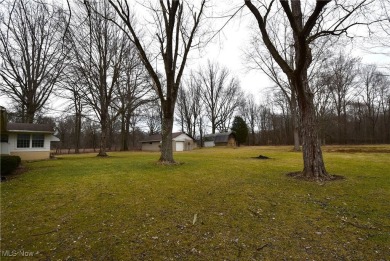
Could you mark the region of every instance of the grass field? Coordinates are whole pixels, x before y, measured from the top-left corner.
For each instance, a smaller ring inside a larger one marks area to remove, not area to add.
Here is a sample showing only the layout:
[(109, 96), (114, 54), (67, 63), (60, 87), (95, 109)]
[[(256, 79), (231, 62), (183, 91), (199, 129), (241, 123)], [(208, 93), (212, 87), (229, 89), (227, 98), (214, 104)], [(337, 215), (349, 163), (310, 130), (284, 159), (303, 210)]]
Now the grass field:
[[(155, 163), (160, 154), (136, 152), (113, 153), (107, 158), (98, 158), (93, 154), (59, 156), (57, 160), (24, 163), (28, 171), (9, 181), (1, 183), (1, 260), (233, 260), (390, 260), (390, 146), (364, 146), (360, 147), (324, 147), (324, 155), (328, 171), (332, 174), (342, 175), (346, 179), (323, 183), (300, 181), (287, 177), (286, 173), (301, 170), (302, 166), (301, 153), (291, 152), (291, 147), (255, 147), (203, 149), (175, 154), (175, 159), (183, 164), (175, 166), (162, 166)], [(260, 154), (272, 158), (268, 160), (252, 159)]]

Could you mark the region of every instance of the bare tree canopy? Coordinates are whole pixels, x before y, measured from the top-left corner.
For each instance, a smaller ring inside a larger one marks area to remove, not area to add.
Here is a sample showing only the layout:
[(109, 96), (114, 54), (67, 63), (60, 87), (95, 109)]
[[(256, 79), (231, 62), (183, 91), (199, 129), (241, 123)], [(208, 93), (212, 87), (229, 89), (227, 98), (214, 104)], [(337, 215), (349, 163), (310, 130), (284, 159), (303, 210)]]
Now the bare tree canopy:
[(0, 18), (0, 54), (2, 66), (0, 68), (0, 94), (8, 96), (17, 106), (22, 116), (22, 121), (32, 123), (36, 113), (40, 111), (46, 104), (61, 75), (65, 65), (64, 60), (66, 56), (66, 52), (63, 42), (63, 37), (67, 30), (67, 16), (63, 9), (48, 4), (44, 1), (30, 1), (16, 0), (5, 4), (4, 16)]
[(153, 135), (158, 133), (161, 132), (161, 122), (162, 116), (161, 107), (157, 100), (156, 100), (142, 107), (142, 116), (145, 122), (147, 127), (147, 131), (149, 135)]
[(183, 132), (185, 132), (195, 138), (197, 130), (197, 126), (199, 126), (199, 120), (202, 114), (203, 104), (201, 98), (201, 82), (197, 80), (196, 76), (192, 73), (189, 78), (183, 83), (183, 87), (180, 88), (177, 102), (177, 108), (178, 122), (181, 126)]
[(134, 122), (135, 111), (144, 104), (148, 104), (157, 99), (152, 96), (152, 84), (149, 76), (138, 55), (136, 48), (130, 43), (130, 45), (126, 50), (126, 52), (123, 57), (121, 75), (120, 79), (117, 83), (115, 91), (115, 97), (113, 101), (113, 106), (117, 114), (121, 119), (121, 143), (120, 150), (124, 151), (128, 151), (128, 137), (133, 120)]
[(256, 102), (253, 94), (248, 94), (244, 99), (244, 103), (243, 101), (240, 108), (240, 112), (242, 116), (243, 114), (244, 119), (249, 125), (249, 129), (251, 133), (250, 141), (252, 141), (248, 143), (253, 145), (257, 144), (256, 141), (255, 130), (257, 122), (259, 118), (258, 114), (260, 113), (259, 108), (259, 107)]
[(241, 88), (237, 79), (231, 75), (227, 68), (223, 67), (216, 63), (213, 63), (209, 61), (207, 67), (199, 71), (199, 83), (202, 87), (201, 97), (203, 101), (206, 113), (206, 116), (209, 120), (211, 124), (211, 130), (213, 135), (217, 129), (222, 132), (228, 130), (231, 124), (230, 123), (233, 117), (234, 112), (238, 110), (242, 100), (242, 93)]
[(124, 56), (129, 53), (130, 42), (125, 35), (116, 25), (104, 18), (101, 14), (106, 15), (115, 15), (115, 10), (106, 2), (94, 3), (85, 0), (84, 4), (79, 3), (76, 15), (78, 19), (74, 21), (69, 39), (72, 46), (72, 57), (75, 61), (72, 65), (73, 71), (80, 81), (83, 99), (94, 111), (101, 125), (101, 138), (100, 143), (99, 156), (106, 156), (107, 138), (106, 138), (110, 123), (110, 108), (113, 104), (117, 88), (120, 83), (121, 77), (126, 77), (125, 69), (129, 69), (124, 64)]
[[(178, 93), (182, 77), (190, 50), (200, 43), (200, 35), (199, 29), (203, 16), (206, 5), (206, 0), (195, 3), (188, 1), (160, 1), (158, 2), (150, 1), (148, 8), (150, 17), (153, 19), (148, 28), (150, 35), (145, 36), (146, 32), (140, 30), (133, 15), (134, 11), (127, 1), (117, 0), (108, 0), (122, 20), (124, 24), (122, 28), (127, 34), (138, 50), (143, 63), (150, 75), (153, 81), (155, 90), (159, 98), (162, 109), (162, 141), (160, 162), (167, 163), (174, 163), (172, 145), (172, 134), (175, 106)], [(160, 73), (158, 69), (158, 63), (162, 64), (164, 74)], [(147, 48), (148, 40), (150, 45)], [(156, 62), (156, 66), (152, 65)]]

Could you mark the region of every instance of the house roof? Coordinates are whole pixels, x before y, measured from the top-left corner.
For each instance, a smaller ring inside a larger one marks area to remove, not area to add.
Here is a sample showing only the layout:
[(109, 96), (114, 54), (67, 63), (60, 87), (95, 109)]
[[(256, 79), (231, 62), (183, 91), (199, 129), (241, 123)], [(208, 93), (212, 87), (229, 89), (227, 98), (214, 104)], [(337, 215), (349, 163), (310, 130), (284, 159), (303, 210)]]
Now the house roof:
[(22, 123), (8, 123), (7, 126), (7, 131), (10, 132), (30, 132), (49, 133), (54, 133), (54, 130), (52, 126), (48, 124), (42, 124)]
[(231, 132), (226, 132), (214, 134), (209, 134), (204, 136), (205, 141), (214, 141), (214, 143), (219, 143), (228, 142), (230, 135), (235, 135), (233, 131), (229, 131)]
[(214, 141), (216, 134), (208, 134), (204, 136), (204, 141)]
[[(144, 142), (158, 142), (162, 141), (162, 137), (161, 134), (155, 134), (153, 135), (152, 135), (146, 138), (145, 140), (141, 141), (141, 143)], [(182, 134), (186, 134), (182, 132), (175, 132), (173, 133), (172, 134), (172, 139), (173, 139), (181, 135)], [(188, 136), (187, 133), (186, 135)]]

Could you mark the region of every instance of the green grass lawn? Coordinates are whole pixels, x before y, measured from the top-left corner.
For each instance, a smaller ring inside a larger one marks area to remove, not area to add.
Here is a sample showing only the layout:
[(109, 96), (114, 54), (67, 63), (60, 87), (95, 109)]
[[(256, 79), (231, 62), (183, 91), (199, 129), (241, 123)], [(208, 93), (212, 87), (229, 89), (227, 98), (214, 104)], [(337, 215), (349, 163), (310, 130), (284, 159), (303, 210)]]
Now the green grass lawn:
[[(332, 174), (342, 175), (346, 179), (323, 183), (301, 181), (287, 177), (285, 173), (302, 170), (301, 153), (291, 152), (291, 147), (244, 147), (236, 149), (218, 148), (176, 153), (174, 158), (183, 164), (175, 166), (163, 166), (156, 164), (159, 153), (132, 152), (110, 153), (110, 158), (98, 158), (93, 154), (59, 156), (57, 160), (24, 163), (28, 171), (9, 181), (1, 183), (1, 243), (2, 259), (24, 260), (20, 255), (33, 252), (34, 256), (24, 259), (49, 260), (306, 260), (390, 260), (390, 146), (366, 147), (324, 147), (324, 155), (328, 171)], [(18, 251), (14, 257), (6, 259), (7, 251)], [(268, 156), (269, 160), (252, 159), (260, 154)]]

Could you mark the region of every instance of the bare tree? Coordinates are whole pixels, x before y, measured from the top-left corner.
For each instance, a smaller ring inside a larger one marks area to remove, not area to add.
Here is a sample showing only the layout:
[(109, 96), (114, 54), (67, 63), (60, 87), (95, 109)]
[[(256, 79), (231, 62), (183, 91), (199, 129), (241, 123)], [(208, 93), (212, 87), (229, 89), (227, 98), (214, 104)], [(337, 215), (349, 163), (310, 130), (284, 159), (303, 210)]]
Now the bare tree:
[(332, 57), (329, 61), (327, 67), (323, 68), (324, 73), (322, 75), (328, 86), (337, 116), (338, 140), (339, 143), (346, 142), (347, 132), (347, 106), (354, 96), (352, 91), (356, 84), (358, 74), (359, 58), (355, 58), (341, 52), (336, 56)]
[[(252, 69), (259, 69), (267, 75), (275, 84), (277, 88), (281, 90), (282, 93), (285, 97), (288, 103), (292, 118), (291, 123), (293, 129), (294, 145), (294, 151), (300, 151), (299, 126), (299, 119), (297, 103), (297, 98), (295, 90), (292, 87), (287, 77), (284, 76), (281, 70), (270, 55), (261, 50), (260, 46), (256, 45), (252, 42), (254, 52), (247, 52), (246, 56), (250, 62), (246, 64)], [(287, 44), (284, 49), (286, 58), (290, 63), (293, 63), (293, 59), (289, 53), (290, 49)]]
[(100, 146), (98, 156), (107, 156), (106, 150), (107, 146), (107, 136), (110, 124), (110, 108), (115, 97), (115, 91), (122, 75), (124, 56), (130, 43), (124, 33), (115, 25), (100, 15), (110, 16), (115, 15), (115, 12), (106, 1), (100, 3), (85, 1), (80, 7), (77, 17), (76, 25), (73, 25), (72, 30), (71, 41), (73, 45), (73, 56), (75, 59), (75, 70), (78, 75), (83, 88), (83, 98), (88, 105), (92, 108), (99, 120), (101, 129)]
[(0, 94), (7, 96), (20, 108), (23, 122), (33, 123), (35, 114), (45, 106), (56, 85), (59, 80), (65, 65), (64, 60), (66, 56), (66, 50), (63, 44), (63, 38), (67, 31), (67, 22), (66, 15), (63, 9), (48, 4), (44, 1), (29, 1), (18, 0), (9, 2), (5, 6), (4, 14), (8, 13), (8, 15), (0, 18), (0, 55), (2, 62), (0, 69)]
[(140, 136), (144, 137), (144, 134), (140, 129), (138, 126), (142, 119), (142, 110), (141, 112), (142, 106), (133, 111), (130, 117), (129, 123), (131, 130), (131, 132), (126, 130), (127, 133), (131, 133), (131, 147), (133, 150), (139, 147), (137, 145), (136, 143), (137, 137), (139, 141)]
[(244, 117), (245, 121), (249, 123), (249, 128), (251, 133), (251, 137), (252, 145), (256, 145), (256, 133), (255, 131), (257, 118), (258, 110), (258, 106), (255, 101), (253, 94), (248, 94), (242, 103), (241, 108), (241, 113)]
[(202, 91), (201, 96), (205, 107), (206, 115), (210, 122), (213, 135), (217, 129), (220, 131), (227, 131), (230, 125), (234, 112), (238, 110), (242, 100), (242, 92), (238, 80), (231, 76), (227, 68), (221, 67), (217, 63), (213, 63), (209, 61), (207, 67), (199, 72), (199, 80), (202, 87)]
[(112, 103), (121, 119), (121, 141), (120, 150), (124, 151), (128, 150), (130, 127), (134, 130), (135, 126), (131, 123), (135, 121), (134, 113), (139, 107), (149, 102), (154, 98), (151, 97), (152, 85), (150, 79), (140, 59), (136, 50), (133, 45), (129, 45), (124, 54), (122, 64), (121, 76), (119, 81), (117, 82), (117, 86), (115, 91), (116, 97)]
[[(183, 73), (186, 65), (187, 59), (190, 49), (199, 44), (196, 40), (206, 4), (206, 0), (202, 0), (197, 6), (189, 1), (165, 1), (160, 0), (158, 4), (151, 3), (148, 9), (153, 20), (149, 27), (152, 33), (152, 43), (157, 44), (158, 53), (153, 53), (153, 47), (146, 49), (147, 43), (146, 37), (141, 38), (141, 33), (137, 31), (135, 19), (133, 19), (128, 2), (120, 0), (107, 0), (115, 9), (126, 26), (121, 26), (138, 50), (143, 63), (150, 75), (153, 81), (155, 90), (159, 98), (162, 109), (162, 142), (160, 162), (169, 164), (174, 163), (172, 145), (172, 132), (174, 117), (175, 105)], [(160, 78), (158, 69), (152, 65), (154, 61), (154, 57), (159, 57), (164, 69), (164, 77)]]
[(378, 94), (379, 96), (379, 105), (381, 109), (382, 117), (382, 143), (386, 143), (390, 142), (390, 79), (390, 75), (387, 75), (380, 73), (380, 75), (382, 78), (382, 82), (379, 86)]
[(71, 61), (71, 57), (72, 56), (68, 55), (68, 60), (67, 65), (64, 71), (65, 76), (63, 81), (59, 85), (60, 91), (57, 92), (59, 97), (61, 97), (70, 101), (67, 111), (71, 111), (74, 112), (74, 122), (75, 120), (74, 129), (74, 145), (75, 153), (79, 153), (80, 151), (81, 130), (82, 116), (83, 110), (85, 107), (83, 96), (83, 88), (81, 80), (78, 76), (74, 71), (73, 65)]
[[(289, 110), (292, 118), (289, 122), (293, 130), (294, 146), (294, 151), (300, 151), (300, 134), (299, 136), (300, 127), (298, 105), (296, 92), (289, 78), (285, 75), (264, 44), (259, 44), (262, 36), (254, 34), (250, 45), (250, 49), (245, 51), (246, 59), (246, 67), (252, 70), (260, 70), (268, 76), (275, 84), (276, 88), (280, 89), (286, 98), (289, 105)], [(267, 18), (267, 26), (269, 29), (270, 37), (273, 41), (275, 47), (283, 58), (291, 68), (295, 68), (293, 38), (287, 16), (282, 16), (274, 15)], [(308, 79), (313, 92), (316, 93), (316, 86), (314, 83), (318, 77), (323, 76), (323, 71), (324, 65), (331, 55), (328, 46), (337, 43), (330, 37), (324, 37), (311, 46), (312, 56), (312, 61), (308, 71)]]
[(328, 136), (329, 129), (333, 129), (333, 125), (336, 125), (330, 123), (332, 118), (333, 108), (331, 93), (328, 85), (329, 83), (327, 78), (322, 76), (321, 74), (317, 74), (316, 77), (313, 77), (310, 82), (311, 83), (311, 87), (313, 94), (313, 102), (315, 106), (316, 121), (318, 130), (318, 134), (321, 144), (325, 145), (327, 140)]
[[(270, 54), (264, 45), (259, 45), (259, 41), (261, 41), (261, 36), (255, 34), (252, 37), (251, 44), (251, 49), (245, 52), (246, 58), (246, 66), (252, 70), (260, 70), (268, 76), (270, 80), (274, 82), (277, 88), (281, 90), (282, 93), (285, 97), (289, 105), (289, 109), (291, 113), (291, 128), (293, 129), (294, 147), (294, 151), (300, 151), (299, 120), (297, 100), (296, 92), (291, 83)], [(289, 29), (289, 23), (286, 17), (275, 16), (274, 19), (269, 18), (267, 22), (269, 25), (271, 37), (274, 39), (278, 38), (275, 44), (286, 62), (287, 61), (291, 67), (294, 67), (294, 60), (293, 41), (291, 33)]]
[(56, 147), (57, 153), (62, 153), (62, 150), (65, 149), (67, 150), (67, 153), (70, 153), (71, 149), (76, 147), (79, 144), (75, 144), (76, 141), (75, 136), (79, 134), (75, 133), (76, 129), (75, 127), (77, 123), (76, 118), (69, 114), (65, 114), (55, 119), (55, 127), (58, 137), (59, 135), (60, 142), (56, 144)]
[[(317, 39), (324, 36), (333, 35), (341, 35), (347, 33), (349, 28), (355, 25), (366, 24), (370, 22), (357, 22), (354, 20), (359, 12), (373, 2), (364, 0), (349, 4), (343, 4), (336, 2), (325, 11), (325, 7), (332, 1), (328, 0), (317, 0), (314, 6), (306, 5), (304, 9), (302, 7), (302, 2), (298, 0), (289, 1), (285, 0), (279, 0), (280, 5), (278, 7), (275, 1), (263, 2), (256, 6), (249, 0), (245, 0), (244, 2), (256, 20), (261, 36), (263, 42), (272, 57), (287, 77), (296, 92), (300, 114), (301, 130), (303, 142), (303, 154), (304, 168), (301, 175), (307, 178), (318, 180), (326, 180), (332, 178), (326, 171), (318, 135), (318, 129), (316, 121), (315, 108), (313, 100), (313, 92), (309, 85), (308, 69), (312, 62), (312, 57), (311, 44)], [(275, 41), (280, 40), (267, 25), (269, 16), (270, 17), (279, 15), (287, 18), (290, 32), (293, 37), (294, 59), (294, 66), (283, 56), (281, 50), (278, 50)]]
[(383, 86), (388, 83), (383, 76), (379, 71), (375, 65), (370, 64), (362, 67), (361, 76), (362, 83), (360, 95), (366, 107), (366, 116), (370, 123), (370, 133), (372, 142), (375, 142), (377, 124), (381, 108), (381, 89), (385, 87)]
[(177, 112), (179, 123), (182, 127), (182, 131), (194, 137), (196, 136), (197, 126), (203, 105), (201, 99), (201, 86), (200, 82), (196, 80), (195, 76), (192, 74), (187, 81), (185, 81), (183, 85), (187, 88), (180, 88), (177, 103)]
[(148, 129), (148, 133), (149, 135), (153, 135), (161, 132), (161, 126), (162, 114), (161, 107), (158, 102), (157, 100), (145, 105), (143, 111), (143, 117)]

